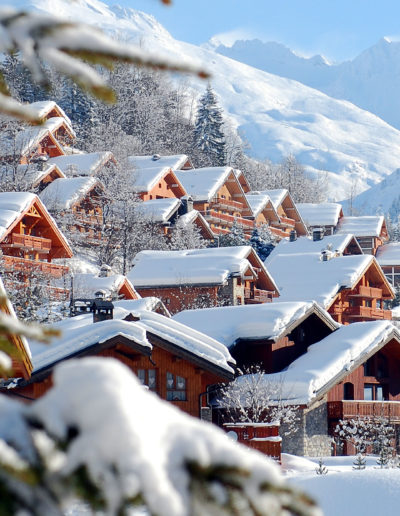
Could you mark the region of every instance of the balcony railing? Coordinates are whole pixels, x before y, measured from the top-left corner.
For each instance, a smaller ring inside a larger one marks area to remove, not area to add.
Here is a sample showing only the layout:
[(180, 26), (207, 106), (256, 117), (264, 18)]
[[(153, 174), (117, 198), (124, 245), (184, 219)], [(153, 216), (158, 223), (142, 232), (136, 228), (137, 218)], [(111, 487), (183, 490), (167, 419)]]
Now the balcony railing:
[(377, 401), (348, 400), (344, 401), (340, 401), (328, 402), (328, 417), (336, 419), (350, 418), (358, 416), (370, 417), (377, 416), (383, 416), (391, 419), (392, 420), (400, 420), (400, 402), (394, 401)]
[(245, 304), (255, 304), (271, 302), (274, 292), (258, 289), (251, 289), (246, 287), (244, 290), (245, 300)]
[(220, 213), (213, 210), (207, 210), (200, 212), (205, 218), (208, 222), (212, 222), (226, 225), (231, 227), (235, 221), (239, 226), (243, 226), (244, 228), (248, 228), (252, 229), (254, 226), (254, 222), (240, 217), (233, 217), (235, 216)]
[(295, 220), (291, 219), (287, 217), (280, 216), (279, 218), (280, 220), (280, 225), (282, 225), (286, 227), (294, 228), (295, 226)]
[(240, 202), (226, 199), (222, 198), (215, 198), (210, 204), (210, 208), (216, 208), (229, 209), (232, 211), (239, 211), (239, 212), (243, 211), (243, 204)]
[(346, 308), (343, 312), (343, 316), (353, 319), (361, 319), (388, 320), (392, 320), (392, 314), (391, 310), (386, 310), (375, 308), (369, 307), (358, 306)]
[(288, 233), (281, 229), (274, 227), (270, 225), (269, 228), (269, 229), (273, 235), (274, 235), (281, 238), (289, 237), (289, 233)]
[(383, 294), (381, 289), (373, 287), (369, 287), (360, 285), (356, 291), (352, 293), (349, 294), (349, 297), (355, 297), (372, 298), (381, 299)]
[(85, 225), (92, 225), (98, 226), (102, 225), (102, 217), (99, 213), (98, 215), (92, 214), (88, 214), (81, 212), (74, 212), (73, 215), (72, 219), (76, 222)]
[(51, 249), (52, 243), (50, 239), (34, 236), (21, 234), (11, 234), (1, 243), (1, 247), (5, 248), (6, 247), (18, 248), (27, 250), (34, 251), (41, 253), (49, 253)]
[(4, 266), (5, 272), (10, 272), (8, 271), (27, 273), (33, 270), (39, 270), (44, 274), (49, 275), (55, 278), (59, 278), (68, 273), (68, 267), (52, 263), (32, 260), (16, 257), (3, 255), (2, 260)]

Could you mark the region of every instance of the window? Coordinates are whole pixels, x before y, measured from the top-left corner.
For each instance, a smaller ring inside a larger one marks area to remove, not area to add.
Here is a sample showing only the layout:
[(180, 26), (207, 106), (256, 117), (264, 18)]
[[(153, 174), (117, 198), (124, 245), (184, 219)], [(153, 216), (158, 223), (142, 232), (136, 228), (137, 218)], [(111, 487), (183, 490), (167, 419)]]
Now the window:
[(386, 399), (385, 392), (385, 386), (377, 384), (364, 384), (364, 400), (369, 401), (383, 401)]
[(167, 372), (166, 380), (167, 398), (165, 398), (169, 401), (186, 401), (187, 397), (186, 388), (186, 379), (180, 376)]
[(156, 370), (154, 369), (138, 369), (137, 372), (137, 376), (141, 384), (145, 385), (149, 387), (149, 389), (155, 390), (157, 382), (156, 381)]
[(364, 376), (375, 376), (374, 365), (374, 363), (373, 358), (369, 358), (364, 364)]
[(373, 392), (374, 388), (373, 384), (364, 384), (364, 400), (371, 401), (374, 399), (373, 396)]
[(353, 383), (349, 382), (346, 382), (343, 387), (343, 392), (344, 390), (343, 396), (344, 400), (354, 400), (354, 387)]

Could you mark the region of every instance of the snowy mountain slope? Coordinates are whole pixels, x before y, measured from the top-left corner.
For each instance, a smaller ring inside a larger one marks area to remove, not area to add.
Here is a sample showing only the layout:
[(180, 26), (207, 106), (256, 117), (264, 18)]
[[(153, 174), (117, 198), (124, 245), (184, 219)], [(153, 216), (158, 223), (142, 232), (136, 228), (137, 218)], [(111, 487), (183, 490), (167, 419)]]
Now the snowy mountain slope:
[(281, 44), (273, 42), (265, 43), (259, 40), (238, 41), (231, 47), (220, 45), (215, 41), (207, 46), (221, 54), (265, 71), (296, 80), (304, 84), (317, 89), (335, 98), (348, 100), (358, 106), (375, 114), (390, 124), (400, 129), (400, 98), (398, 94), (400, 87), (400, 42), (391, 41), (387, 38), (383, 38), (352, 60), (337, 64), (330, 64), (324, 57), (317, 55), (310, 58), (305, 58), (297, 55), (288, 48)]
[[(223, 107), (233, 124), (251, 145), (250, 153), (259, 159), (268, 158), (276, 162), (291, 152), (310, 170), (315, 172), (326, 171), (330, 180), (332, 200), (346, 198), (356, 178), (361, 191), (376, 183), (400, 165), (400, 132), (373, 115), (356, 107), (348, 102), (335, 100), (298, 82), (264, 72), (220, 55), (210, 50), (174, 40), (168, 32), (151, 16), (129, 9), (109, 6), (98, 0), (79, 0), (73, 3), (62, 0), (19, 0), (19, 5), (77, 20), (83, 20), (94, 23), (125, 41), (140, 42), (145, 48), (181, 61), (187, 59), (207, 67), (213, 75), (212, 84), (220, 98)], [(195, 93), (202, 93), (206, 86), (204, 82), (193, 78), (188, 78)]]

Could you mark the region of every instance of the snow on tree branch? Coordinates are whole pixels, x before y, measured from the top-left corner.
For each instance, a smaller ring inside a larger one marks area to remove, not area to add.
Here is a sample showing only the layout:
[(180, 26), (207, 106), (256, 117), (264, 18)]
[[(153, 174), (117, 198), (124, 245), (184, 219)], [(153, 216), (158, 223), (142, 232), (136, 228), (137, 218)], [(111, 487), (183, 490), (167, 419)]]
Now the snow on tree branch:
[[(49, 86), (48, 80), (44, 64), (69, 77), (83, 88), (102, 100), (115, 102), (115, 94), (92, 65), (100, 65), (104, 67), (112, 68), (115, 62), (123, 62), (157, 69), (192, 73), (202, 77), (208, 77), (206, 72), (189, 64), (179, 63), (147, 53), (143, 49), (116, 42), (94, 27), (65, 21), (52, 16), (20, 11), (10, 8), (0, 8), (0, 51), (7, 54), (19, 52), (25, 65), (31, 72), (34, 80), (45, 87)], [(19, 104), (8, 96), (8, 90), (4, 77), (0, 77), (0, 110), (6, 114), (30, 121), (38, 121), (36, 115), (25, 106)]]
[(132, 505), (146, 506), (149, 513), (160, 516), (241, 515), (276, 516), (281, 515), (316, 516), (321, 514), (310, 499), (286, 486), (277, 466), (269, 459), (232, 441), (219, 429), (190, 417), (146, 390), (125, 366), (112, 359), (88, 358), (64, 363), (55, 371), (53, 388), (45, 396), (28, 407), (0, 396), (0, 482), (3, 505), (9, 507), (8, 515), (27, 513), (32, 515), (61, 514), (67, 500), (79, 496), (94, 510), (103, 510), (108, 515), (124, 515)]

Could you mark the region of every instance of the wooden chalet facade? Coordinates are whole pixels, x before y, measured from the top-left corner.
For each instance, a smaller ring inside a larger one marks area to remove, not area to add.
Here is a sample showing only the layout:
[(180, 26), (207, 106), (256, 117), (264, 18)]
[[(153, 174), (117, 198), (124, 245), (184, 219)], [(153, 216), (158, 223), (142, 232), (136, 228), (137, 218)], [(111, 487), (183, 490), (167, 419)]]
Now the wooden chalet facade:
[(375, 216), (342, 217), (339, 222), (336, 233), (341, 234), (353, 234), (356, 238), (364, 254), (371, 254), (375, 256), (379, 247), (386, 243), (389, 239), (386, 223), (384, 217), (379, 215)]
[(19, 192), (11, 192), (9, 193), (0, 193), (0, 211), (7, 220), (0, 237), (0, 246), (3, 254), (2, 263), (5, 272), (21, 272), (21, 278), (33, 271), (40, 271), (45, 276), (60, 278), (69, 271), (67, 266), (52, 263), (54, 259), (67, 258), (72, 257), (72, 252), (67, 242), (50, 215), (38, 197), (34, 194)]
[(269, 302), (280, 295), (276, 285), (253, 248), (246, 246), (225, 248), (213, 248), (183, 251), (144, 251), (137, 254), (134, 261), (134, 266), (128, 274), (128, 278), (142, 297), (157, 297), (161, 299), (171, 313), (176, 313), (184, 309), (226, 305), (256, 304)]
[(296, 203), (296, 206), (304, 222), (307, 226), (311, 234), (316, 229), (323, 236), (333, 235), (335, 232), (340, 219), (344, 217), (342, 206), (338, 203), (320, 203), (316, 204), (312, 203)]
[(254, 223), (252, 219), (252, 210), (247, 200), (241, 184), (234, 170), (230, 167), (213, 167), (184, 171), (178, 171), (177, 176), (193, 200), (194, 208), (202, 214), (209, 224), (215, 236), (229, 233), (233, 226), (235, 224), (243, 228), (244, 233), (250, 235), (254, 228)]
[[(135, 373), (141, 383), (164, 399), (194, 417), (208, 417), (207, 398), (207, 386), (233, 379), (234, 372), (223, 354), (229, 358), (229, 353), (217, 351), (222, 346), (201, 334), (193, 335), (191, 330), (175, 322), (160, 314), (134, 310), (132, 314), (127, 313), (123, 320), (105, 320), (94, 323), (90, 314), (71, 319), (72, 331), (68, 331), (68, 321), (62, 323), (63, 340), (59, 345), (60, 353), (49, 350), (38, 355), (35, 368), (30, 378), (20, 382), (15, 389), (10, 389), (8, 394), (22, 396), (32, 400), (42, 396), (52, 385), (52, 373), (55, 366), (64, 360), (89, 356), (99, 356), (119, 360)], [(82, 325), (79, 337), (76, 341), (73, 329), (76, 320)], [(216, 346), (210, 357), (220, 356), (217, 361), (207, 357), (207, 348)], [(108, 338), (98, 339), (104, 333)]]

